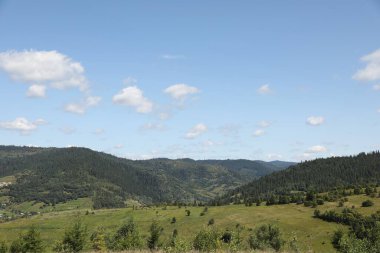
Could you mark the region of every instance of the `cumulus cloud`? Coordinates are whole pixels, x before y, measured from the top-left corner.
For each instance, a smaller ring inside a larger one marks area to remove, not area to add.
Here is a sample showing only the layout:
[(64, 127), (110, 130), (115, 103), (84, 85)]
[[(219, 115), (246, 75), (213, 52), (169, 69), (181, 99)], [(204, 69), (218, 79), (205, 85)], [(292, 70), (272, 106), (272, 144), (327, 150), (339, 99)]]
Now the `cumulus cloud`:
[(323, 124), (325, 121), (324, 117), (320, 116), (311, 116), (307, 118), (306, 123), (312, 126), (317, 126)]
[(46, 86), (44, 85), (39, 85), (36, 84), (32, 85), (28, 88), (27, 95), (29, 97), (45, 97), (46, 95)]
[(20, 132), (22, 134), (27, 134), (37, 129), (38, 126), (41, 125), (46, 124), (46, 121), (42, 119), (38, 119), (35, 121), (30, 121), (23, 117), (19, 117), (14, 120), (10, 121), (1, 121), (0, 124), (0, 128), (7, 130), (16, 131)]
[(310, 147), (306, 152), (307, 154), (314, 153), (323, 153), (327, 152), (327, 148), (321, 145), (317, 145)]
[(373, 81), (380, 80), (380, 49), (377, 49), (377, 50), (369, 54), (362, 57), (361, 56), (361, 61), (365, 62), (367, 64), (364, 68), (359, 70), (353, 75), (353, 79), (361, 81)]
[(173, 98), (177, 100), (184, 100), (188, 95), (195, 94), (200, 92), (198, 88), (181, 83), (182, 84), (176, 84), (168, 87), (163, 91), (168, 94)]
[(261, 129), (257, 129), (253, 134), (254, 137), (258, 137), (264, 135), (265, 134), (265, 130)]
[(208, 130), (208, 128), (205, 124), (201, 123), (199, 123), (193, 127), (186, 133), (185, 138), (189, 139), (193, 139), (199, 136), (204, 133)]
[(66, 105), (65, 104), (64, 110), (67, 112), (79, 114), (84, 114), (88, 108), (98, 105), (101, 100), (101, 98), (100, 97), (92, 96), (87, 96), (82, 102), (76, 103), (70, 103)]
[(272, 91), (269, 85), (270, 84), (265, 84), (263, 85), (257, 89), (257, 91), (258, 93), (263, 95), (266, 94), (270, 94)]
[[(48, 85), (53, 88), (60, 89), (64, 89), (72, 87), (78, 88), (83, 91), (88, 89), (88, 82), (84, 74), (84, 67), (78, 62), (76, 62), (67, 56), (56, 51), (40, 51), (30, 50), (28, 51), (8, 51), (0, 53), (0, 68), (10, 76), (13, 80), (26, 83), (32, 86), (34, 85)], [(29, 93), (36, 90), (36, 86), (34, 88), (30, 88), (28, 92)], [(41, 86), (40, 89), (40, 93), (41, 95)]]
[(136, 86), (130, 86), (123, 89), (117, 94), (113, 96), (113, 102), (117, 104), (124, 105), (135, 108), (136, 111), (140, 113), (149, 113), (152, 111), (153, 107), (153, 103), (143, 95), (143, 91), (141, 90)]

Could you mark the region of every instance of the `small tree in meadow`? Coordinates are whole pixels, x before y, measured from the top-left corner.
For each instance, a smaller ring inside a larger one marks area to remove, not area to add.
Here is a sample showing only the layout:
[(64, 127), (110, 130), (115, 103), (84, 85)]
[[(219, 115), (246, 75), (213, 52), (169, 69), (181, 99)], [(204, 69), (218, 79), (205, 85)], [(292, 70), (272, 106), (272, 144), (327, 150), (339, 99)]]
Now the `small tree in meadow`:
[(159, 225), (157, 221), (155, 221), (151, 224), (150, 229), (150, 235), (147, 241), (149, 249), (153, 250), (158, 248), (159, 239), (161, 234), (163, 230), (163, 228)]
[(219, 234), (215, 228), (210, 228), (206, 229), (203, 229), (197, 233), (197, 234), (193, 242), (193, 245), (194, 249), (203, 252), (209, 252), (214, 251), (220, 247), (219, 238)]
[(74, 253), (82, 251), (84, 248), (86, 243), (87, 233), (87, 226), (83, 224), (82, 220), (78, 218), (77, 218), (69, 228), (65, 230), (64, 236), (62, 241), (57, 242), (55, 246), (54, 245), (54, 250), (57, 252), (70, 252)]
[(249, 237), (249, 244), (251, 249), (255, 249), (263, 250), (269, 248), (271, 248), (277, 251), (281, 251), (280, 250), (284, 244), (284, 240), (281, 237), (281, 233), (278, 227), (270, 224), (268, 225), (263, 225), (256, 229), (253, 234)]
[(12, 242), (10, 249), (10, 253), (22, 253), (26, 252), (31, 253), (40, 253), (44, 251), (44, 248), (43, 243), (41, 239), (40, 234), (37, 229), (33, 226), (24, 234), (20, 234), (19, 238)]

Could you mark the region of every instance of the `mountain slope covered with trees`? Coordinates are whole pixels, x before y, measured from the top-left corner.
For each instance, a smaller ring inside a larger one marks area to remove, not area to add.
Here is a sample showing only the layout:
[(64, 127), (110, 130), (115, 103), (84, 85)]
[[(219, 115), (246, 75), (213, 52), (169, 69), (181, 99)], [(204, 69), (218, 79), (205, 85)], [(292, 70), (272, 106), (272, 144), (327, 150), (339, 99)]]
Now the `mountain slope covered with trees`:
[(303, 162), (289, 167), (288, 169), (276, 172), (262, 177), (235, 189), (220, 198), (216, 199), (216, 203), (225, 204), (233, 202), (242, 201), (249, 199), (251, 203), (260, 200), (265, 200), (274, 195), (280, 196), (287, 195), (298, 192), (325, 192), (340, 188), (353, 188), (360, 185), (374, 184), (376, 185), (380, 183), (380, 153), (378, 151), (370, 153), (361, 153), (355, 156), (339, 157), (335, 157)]
[(0, 146), (0, 178), (8, 176), (16, 176), (16, 182), (1, 190), (1, 194), (9, 196), (13, 202), (35, 201), (53, 204), (83, 197), (92, 197), (95, 208), (114, 207), (123, 206), (126, 199), (132, 198), (144, 203), (180, 202), (207, 201), (222, 193), (232, 189), (259, 177), (286, 167), (287, 163), (281, 168), (270, 163), (244, 160), (208, 161), (197, 161), (189, 159), (170, 160), (165, 158), (136, 161), (121, 158), (84, 148), (40, 148), (28, 147)]

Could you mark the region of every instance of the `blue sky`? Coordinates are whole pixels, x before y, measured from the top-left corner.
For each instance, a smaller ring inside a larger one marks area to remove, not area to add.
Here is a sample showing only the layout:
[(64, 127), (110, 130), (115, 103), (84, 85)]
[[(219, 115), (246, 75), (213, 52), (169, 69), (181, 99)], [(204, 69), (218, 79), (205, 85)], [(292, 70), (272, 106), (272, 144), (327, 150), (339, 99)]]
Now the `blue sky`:
[(158, 157), (203, 159), (208, 158), (237, 158), (297, 161), (335, 155), (344, 155), (380, 149), (380, 3), (376, 1), (184, 1), (36, 1), (0, 0), (0, 143), (6, 145), (60, 146), (82, 146), (128, 158), (139, 159)]

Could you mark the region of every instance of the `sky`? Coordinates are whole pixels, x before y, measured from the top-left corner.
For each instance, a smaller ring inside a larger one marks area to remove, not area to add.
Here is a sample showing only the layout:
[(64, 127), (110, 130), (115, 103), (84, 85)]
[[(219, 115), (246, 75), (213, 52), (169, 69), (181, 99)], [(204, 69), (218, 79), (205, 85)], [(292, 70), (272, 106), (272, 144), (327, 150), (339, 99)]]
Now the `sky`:
[(351, 155), (380, 149), (380, 0), (265, 1), (227, 1), (223, 0), (169, 1), (139, 1), (39, 0), (30, 1), (12, 0), (0, 0), (0, 145), (12, 145), (54, 147), (85, 147), (132, 159), (148, 159), (157, 157), (207, 159), (235, 159), (303, 161), (321, 157)]

